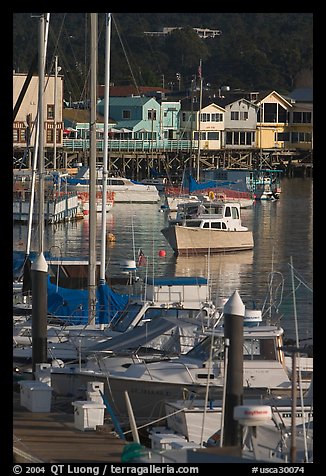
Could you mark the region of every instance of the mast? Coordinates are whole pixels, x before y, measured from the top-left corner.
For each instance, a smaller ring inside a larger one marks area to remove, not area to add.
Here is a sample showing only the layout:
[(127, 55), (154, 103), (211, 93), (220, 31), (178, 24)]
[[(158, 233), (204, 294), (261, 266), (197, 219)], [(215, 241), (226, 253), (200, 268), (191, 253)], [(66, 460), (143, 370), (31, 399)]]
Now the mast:
[(32, 308), (32, 364), (33, 372), (35, 372), (37, 364), (47, 362), (47, 278), (48, 266), (44, 257), (43, 251), (44, 245), (44, 118), (44, 101), (45, 67), (45, 21), (44, 14), (41, 14), (39, 21), (39, 78), (38, 101), (39, 146), (38, 152), (39, 156), (39, 203), (38, 224), (39, 228), (38, 243), (38, 255), (31, 266), (32, 284), (33, 303)]
[(200, 58), (200, 63), (198, 71), (199, 76), (200, 80), (200, 101), (199, 105), (198, 134), (198, 144), (197, 165), (197, 182), (199, 182), (200, 176), (200, 148), (201, 142), (200, 138), (201, 134), (201, 119), (202, 99), (202, 87), (203, 83), (202, 78), (202, 61)]
[(106, 33), (105, 56), (105, 80), (104, 103), (104, 139), (103, 162), (103, 171), (102, 194), (102, 198), (101, 243), (101, 252), (100, 275), (100, 284), (105, 284), (106, 249), (106, 214), (107, 192), (108, 162), (108, 133), (109, 111), (109, 96), (110, 74), (110, 47), (111, 25), (111, 13), (106, 13)]
[(90, 59), (91, 57), (90, 72), (90, 148), (89, 171), (89, 254), (88, 277), (88, 324), (95, 324), (96, 310), (96, 115), (97, 93), (97, 58), (98, 54), (97, 41), (97, 13), (90, 13), (91, 36)]
[(58, 67), (58, 57), (56, 54), (55, 59), (55, 71), (54, 92), (54, 135), (53, 140), (54, 138), (53, 149), (53, 170), (56, 171), (57, 167), (57, 162), (56, 158), (57, 152), (57, 104), (57, 87)]

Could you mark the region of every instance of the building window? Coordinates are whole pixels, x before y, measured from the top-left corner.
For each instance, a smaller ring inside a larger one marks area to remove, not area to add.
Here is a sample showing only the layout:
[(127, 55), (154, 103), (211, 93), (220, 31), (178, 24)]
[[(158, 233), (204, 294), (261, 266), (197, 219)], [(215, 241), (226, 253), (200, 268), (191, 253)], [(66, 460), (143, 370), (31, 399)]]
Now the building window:
[(208, 113), (202, 113), (200, 117), (201, 122), (210, 122), (211, 118), (211, 115)]
[(249, 115), (248, 111), (241, 111), (240, 114), (240, 120), (248, 120)]
[(148, 110), (148, 120), (152, 120), (152, 121), (156, 120), (156, 111), (155, 109), (152, 109)]
[(311, 112), (293, 112), (293, 123), (298, 123), (311, 124), (311, 116), (312, 116)]
[[(206, 140), (206, 132), (201, 132), (200, 135), (200, 140)], [(197, 131), (195, 132), (194, 133), (194, 140), (198, 140), (199, 134)]]
[(16, 143), (26, 143), (26, 129), (22, 128), (14, 128), (13, 131), (13, 142)]
[(214, 122), (222, 122), (223, 120), (223, 114), (221, 113), (212, 113), (211, 116), (211, 121)]
[(276, 123), (277, 121), (277, 104), (275, 103), (264, 103), (264, 122), (267, 123)]
[(290, 138), (290, 134), (287, 132), (280, 132), (276, 133), (276, 141), (279, 142), (289, 142)]
[(122, 118), (126, 120), (131, 118), (131, 111), (129, 110), (123, 110), (122, 113)]
[(54, 104), (48, 104), (47, 107), (47, 120), (54, 120), (54, 113), (55, 111)]
[(208, 132), (207, 135), (207, 139), (210, 140), (219, 140), (219, 131), (215, 131), (213, 132)]
[(53, 143), (54, 141), (54, 129), (50, 128), (52, 129), (47, 129), (46, 132), (46, 142), (49, 143)]
[(278, 107), (278, 123), (287, 123), (287, 118), (288, 114), (286, 109), (284, 109), (280, 104)]
[(237, 111), (231, 111), (231, 120), (239, 120), (239, 112)]

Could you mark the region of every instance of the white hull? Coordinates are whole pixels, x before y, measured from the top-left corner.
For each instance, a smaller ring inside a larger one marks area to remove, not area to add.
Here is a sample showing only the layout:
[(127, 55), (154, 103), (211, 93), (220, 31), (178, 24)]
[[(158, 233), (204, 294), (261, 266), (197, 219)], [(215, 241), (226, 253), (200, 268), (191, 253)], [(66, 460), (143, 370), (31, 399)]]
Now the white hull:
[[(51, 373), (51, 385), (55, 392), (61, 395), (66, 395), (81, 396), (81, 389), (87, 387), (87, 382), (92, 381), (104, 382), (104, 392), (117, 416), (125, 417), (127, 414), (127, 410), (125, 402), (125, 391), (127, 391), (129, 396), (135, 417), (138, 422), (147, 421), (151, 421), (165, 416), (165, 403), (170, 400), (178, 400), (183, 399), (185, 395), (195, 394), (200, 398), (205, 398), (206, 387), (205, 383), (199, 384), (181, 382), (153, 381), (144, 380), (141, 378), (126, 378), (110, 374), (110, 372), (103, 374), (91, 372), (61, 372), (59, 368), (56, 371)], [(266, 387), (258, 388), (248, 387), (244, 389), (244, 394), (249, 398), (258, 398), (262, 397), (267, 398), (269, 391)], [(209, 398), (213, 400), (222, 399), (223, 391), (223, 386), (210, 386)], [(278, 389), (277, 394), (290, 397), (291, 393), (291, 386)]]
[[(120, 188), (108, 186), (108, 192), (113, 193), (114, 195), (114, 203), (156, 203), (161, 199), (155, 186), (153, 191), (152, 188), (153, 187), (141, 186), (142, 188), (134, 190), (132, 187), (122, 186)], [(89, 191), (89, 185), (76, 185), (75, 188), (79, 193), (84, 193)], [(99, 186), (98, 189), (98, 193), (103, 188)]]
[[(173, 361), (148, 362), (144, 364), (128, 365), (122, 370), (116, 370), (107, 365), (107, 370), (99, 371), (85, 370), (80, 371), (65, 369), (53, 369), (52, 378), (52, 386), (59, 395), (80, 395), (80, 389), (87, 386), (87, 381), (100, 381), (105, 383), (105, 393), (117, 415), (127, 415), (127, 410), (125, 404), (124, 392), (127, 390), (136, 419), (149, 421), (165, 416), (165, 402), (173, 400), (180, 400), (194, 396), (199, 399), (204, 399), (207, 389), (207, 380), (208, 370), (199, 362), (187, 363), (187, 359), (177, 359)], [(244, 398), (267, 398), (272, 393), (275, 398), (279, 396), (286, 397), (291, 397), (291, 383), (285, 370), (280, 362), (265, 360), (260, 361), (246, 360), (244, 364), (243, 383)], [(210, 373), (209, 400), (222, 400), (224, 384), (224, 370), (219, 371), (213, 367)]]
[[(203, 441), (207, 441), (210, 437), (221, 429), (223, 418), (222, 405), (222, 401), (218, 401), (210, 403), (205, 407), (204, 400), (178, 400), (166, 402), (167, 426), (178, 434), (184, 436), (188, 441), (200, 444)], [(287, 429), (291, 427), (292, 408), (290, 399), (281, 399), (274, 400), (264, 400), (246, 399), (244, 405), (268, 405), (272, 407), (273, 411), (273, 419), (279, 425), (284, 424)], [(301, 406), (297, 408), (296, 420), (297, 424), (312, 421), (313, 417), (312, 401), (309, 403), (304, 403), (303, 412)], [(273, 420), (271, 420), (265, 424), (275, 427)]]
[[(136, 183), (131, 180), (124, 177), (108, 177), (107, 182), (107, 192), (113, 194), (115, 203), (158, 203), (160, 200), (160, 195), (155, 185), (145, 185), (140, 183)], [(74, 190), (80, 193), (84, 193), (89, 191), (89, 172), (88, 168), (81, 168), (72, 181), (67, 182), (70, 190)], [(96, 185), (96, 190), (99, 194), (103, 189), (102, 170), (100, 168), (97, 172)]]
[(186, 227), (178, 225), (173, 225), (161, 230), (164, 236), (176, 254), (181, 255), (190, 255), (214, 253), (220, 253), (253, 249), (254, 245), (253, 239), (253, 235), (251, 231), (225, 231)]
[[(85, 201), (82, 205), (83, 213), (84, 215), (88, 215), (89, 213), (89, 201)], [(102, 202), (101, 200), (97, 200), (96, 203), (96, 211), (97, 213), (101, 213), (102, 211)], [(107, 202), (106, 205), (106, 212), (109, 212), (113, 207), (113, 202)]]

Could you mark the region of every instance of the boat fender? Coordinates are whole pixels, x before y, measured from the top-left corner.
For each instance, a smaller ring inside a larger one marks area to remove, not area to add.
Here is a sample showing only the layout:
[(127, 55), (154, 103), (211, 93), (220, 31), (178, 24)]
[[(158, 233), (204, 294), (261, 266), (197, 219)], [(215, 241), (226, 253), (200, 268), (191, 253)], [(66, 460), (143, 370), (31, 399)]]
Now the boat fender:
[(107, 241), (110, 242), (115, 242), (116, 240), (116, 238), (114, 234), (112, 233), (108, 233), (107, 236)]
[(221, 440), (221, 431), (219, 430), (216, 432), (207, 440), (206, 445), (208, 447), (213, 447), (220, 446)]

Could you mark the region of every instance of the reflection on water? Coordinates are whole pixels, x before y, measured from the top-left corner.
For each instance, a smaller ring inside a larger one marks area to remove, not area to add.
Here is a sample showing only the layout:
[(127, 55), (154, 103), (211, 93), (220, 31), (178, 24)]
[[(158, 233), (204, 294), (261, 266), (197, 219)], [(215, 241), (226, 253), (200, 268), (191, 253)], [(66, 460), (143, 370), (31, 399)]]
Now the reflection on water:
[[(272, 202), (263, 201), (255, 203), (252, 209), (242, 209), (242, 222), (254, 232), (254, 250), (208, 256), (175, 257), (171, 249), (162, 234), (161, 229), (167, 225), (167, 214), (160, 211), (160, 204), (115, 204), (113, 208), (107, 215), (107, 232), (115, 235), (116, 241), (107, 244), (107, 273), (112, 276), (121, 276), (122, 270), (121, 264), (123, 260), (136, 258), (140, 247), (147, 258), (147, 266), (139, 268), (138, 273), (141, 278), (147, 275), (170, 276), (204, 276), (210, 278), (212, 285), (212, 294), (217, 300), (229, 297), (232, 292), (237, 288), (244, 303), (250, 308), (255, 303), (258, 308), (274, 303), (282, 325), (290, 336), (295, 337), (294, 307), (292, 277), (290, 264), (292, 259), (294, 270), (294, 285), (300, 338), (312, 337), (313, 287), (313, 179), (282, 179), (282, 194), (279, 200)], [(50, 250), (53, 254), (65, 256), (88, 256), (89, 220), (85, 219), (77, 222), (45, 227), (45, 250)], [(26, 225), (14, 225), (14, 249), (25, 249), (27, 230)], [(98, 214), (97, 223), (97, 253), (100, 258), (101, 218)], [(33, 240), (37, 239), (37, 227), (33, 231)], [(159, 255), (159, 250), (165, 250), (165, 257)], [(36, 242), (32, 241), (32, 250), (37, 248)], [(269, 293), (269, 285), (272, 277), (272, 289)]]
[(222, 300), (229, 297), (235, 289), (240, 289), (242, 280), (248, 273), (253, 263), (253, 250), (236, 253), (217, 254), (202, 256), (178, 256), (174, 262), (174, 270), (171, 264), (171, 271), (177, 276), (204, 276), (209, 278), (212, 288), (212, 297), (218, 303)]

